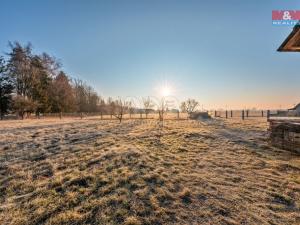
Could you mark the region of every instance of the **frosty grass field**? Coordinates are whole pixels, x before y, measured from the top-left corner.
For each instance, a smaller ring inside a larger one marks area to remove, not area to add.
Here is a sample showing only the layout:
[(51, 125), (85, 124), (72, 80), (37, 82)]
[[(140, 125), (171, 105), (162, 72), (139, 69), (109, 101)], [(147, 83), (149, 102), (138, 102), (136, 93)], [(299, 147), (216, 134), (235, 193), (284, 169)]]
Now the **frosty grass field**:
[(115, 120), (101, 120), (95, 117), (81, 119), (74, 118), (13, 121), (0, 121), (0, 224), (37, 224), (254, 224), (300, 224), (300, 156), (293, 153), (269, 146), (267, 140), (267, 123), (265, 118), (250, 118), (244, 121), (240, 119), (215, 119), (211, 121), (203, 122), (184, 120), (166, 120), (163, 131), (159, 131), (156, 120), (125, 120), (121, 123)]

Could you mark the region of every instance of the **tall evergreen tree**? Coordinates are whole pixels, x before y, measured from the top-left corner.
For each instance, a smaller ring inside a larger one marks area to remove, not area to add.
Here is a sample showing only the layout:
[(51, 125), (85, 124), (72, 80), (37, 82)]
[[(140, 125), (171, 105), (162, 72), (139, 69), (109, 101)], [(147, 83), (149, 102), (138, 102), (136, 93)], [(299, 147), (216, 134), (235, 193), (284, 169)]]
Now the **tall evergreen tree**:
[(9, 74), (14, 80), (16, 90), (16, 94), (22, 96), (26, 98), (30, 98), (30, 93), (32, 86), (33, 82), (32, 77), (32, 66), (31, 61), (33, 56), (32, 55), (32, 48), (31, 44), (28, 44), (24, 46), (17, 42), (13, 42), (15, 43), (9, 43), (10, 49), (11, 47), (11, 52), (7, 55), (9, 56), (8, 65), (8, 70)]
[(51, 97), (50, 92), (52, 81), (56, 75), (57, 74), (57, 70), (59, 67), (55, 59), (45, 53), (44, 54), (40, 56), (34, 55), (31, 61), (32, 82), (31, 91), (30, 91), (32, 99), (37, 102), (38, 102), (37, 109), (37, 113), (44, 112), (48, 112), (51, 110), (50, 97)]
[(52, 108), (53, 112), (74, 112), (75, 110), (75, 103), (74, 92), (69, 79), (67, 75), (63, 72), (61, 71), (58, 75), (54, 80), (52, 84), (52, 89), (51, 87), (52, 93), (51, 92), (52, 98)]
[(0, 116), (1, 120), (2, 120), (5, 114), (8, 113), (9, 110), (11, 106), (12, 97), (12, 93), (14, 88), (12, 80), (7, 74), (7, 68), (4, 61), (3, 57), (0, 57)]

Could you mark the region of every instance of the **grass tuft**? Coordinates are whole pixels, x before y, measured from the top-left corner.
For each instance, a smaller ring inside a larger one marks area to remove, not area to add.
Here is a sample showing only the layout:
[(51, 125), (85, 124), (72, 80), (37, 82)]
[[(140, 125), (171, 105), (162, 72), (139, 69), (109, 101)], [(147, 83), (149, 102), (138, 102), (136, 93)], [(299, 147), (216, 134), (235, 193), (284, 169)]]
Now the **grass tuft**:
[(131, 216), (129, 217), (127, 217), (124, 223), (124, 225), (141, 225), (142, 224), (140, 220), (138, 218)]

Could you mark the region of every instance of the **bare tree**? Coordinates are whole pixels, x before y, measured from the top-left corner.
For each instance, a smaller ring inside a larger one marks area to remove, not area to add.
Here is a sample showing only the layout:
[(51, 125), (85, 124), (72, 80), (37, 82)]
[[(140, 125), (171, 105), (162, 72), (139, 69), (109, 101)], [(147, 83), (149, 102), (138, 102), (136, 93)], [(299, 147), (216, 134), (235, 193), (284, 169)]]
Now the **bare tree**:
[(162, 98), (160, 101), (158, 106), (159, 120), (162, 124), (163, 127), (164, 115), (168, 107), (167, 102), (165, 98)]
[(182, 112), (184, 112), (188, 113), (189, 117), (190, 117), (192, 113), (196, 111), (197, 107), (199, 106), (199, 102), (198, 102), (194, 99), (190, 99), (189, 97), (189, 99), (183, 102), (182, 102), (180, 107)]
[(109, 112), (111, 119), (114, 114), (115, 114), (116, 106), (115, 102), (110, 96), (107, 101), (107, 105), (108, 111)]
[(103, 115), (105, 108), (105, 100), (100, 97), (99, 98), (99, 103), (98, 107), (101, 117), (101, 119), (103, 119)]
[(131, 101), (129, 101), (128, 104), (128, 108), (130, 119), (132, 115), (135, 111), (134, 103)]
[(147, 118), (148, 118), (148, 114), (149, 114), (153, 107), (153, 103), (150, 98), (151, 97), (146, 97), (148, 98), (143, 98), (143, 104), (146, 117)]
[(128, 108), (129, 102), (125, 102), (127, 101), (120, 99), (122, 98), (120, 98), (115, 101), (115, 107), (114, 116), (118, 119), (121, 124), (123, 117), (123, 116), (126, 112)]
[(81, 113), (86, 112), (87, 112), (89, 107), (88, 102), (88, 90), (87, 92), (88, 87), (82, 80), (78, 79), (73, 79), (73, 87), (75, 95), (76, 105), (77, 111)]
[(164, 97), (162, 98), (161, 99), (157, 101), (156, 106), (159, 117), (159, 120), (157, 126), (158, 134), (157, 136), (159, 140), (160, 142), (160, 140), (163, 135), (164, 120), (164, 116), (166, 112), (168, 107), (168, 103), (166, 99)]

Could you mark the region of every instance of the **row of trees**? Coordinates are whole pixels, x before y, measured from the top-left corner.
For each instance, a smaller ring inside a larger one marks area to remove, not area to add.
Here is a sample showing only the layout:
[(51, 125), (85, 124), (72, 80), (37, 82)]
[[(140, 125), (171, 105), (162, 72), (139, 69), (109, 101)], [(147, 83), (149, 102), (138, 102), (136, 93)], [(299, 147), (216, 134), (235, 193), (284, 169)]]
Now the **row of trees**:
[(0, 109), (1, 119), (6, 114), (10, 112), (16, 112), (22, 119), (26, 113), (36, 113), (36, 114), (52, 112), (93, 112), (97, 110), (99, 97), (92, 87), (80, 80), (76, 79), (71, 79), (65, 72), (61, 70), (61, 64), (53, 57), (45, 53), (38, 55), (33, 53), (31, 43), (23, 46), (17, 42), (13, 43), (9, 43), (10, 51), (7, 55), (7, 60), (5, 61), (3, 56), (0, 56)]
[[(107, 98), (107, 102), (99, 96), (93, 88), (82, 81), (78, 79), (73, 79), (64, 72), (59, 61), (55, 58), (46, 53), (38, 54), (33, 53), (31, 44), (23, 45), (17, 42), (9, 43), (10, 50), (5, 60), (4, 56), (0, 56), (0, 112), (1, 120), (7, 113), (17, 113), (22, 119), (26, 114), (35, 113), (38, 117), (41, 113), (84, 112), (99, 112), (102, 114), (109, 114), (116, 117), (121, 121), (125, 112), (130, 114), (142, 107), (146, 117), (155, 107), (161, 118), (168, 107), (165, 100), (155, 104), (149, 97), (142, 99), (142, 106), (138, 106), (129, 100)], [(181, 110), (190, 114), (195, 110), (198, 105), (197, 101), (190, 99), (181, 104)]]

